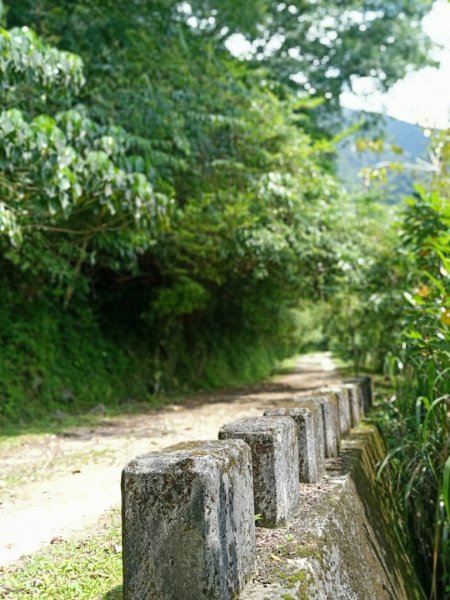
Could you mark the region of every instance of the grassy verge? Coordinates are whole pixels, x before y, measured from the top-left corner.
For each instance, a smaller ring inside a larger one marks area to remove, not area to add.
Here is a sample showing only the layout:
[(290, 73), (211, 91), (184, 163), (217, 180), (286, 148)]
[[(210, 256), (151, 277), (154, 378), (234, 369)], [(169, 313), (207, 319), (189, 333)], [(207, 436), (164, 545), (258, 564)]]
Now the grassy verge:
[[(111, 343), (110, 351), (105, 355), (94, 358), (97, 341), (93, 340), (91, 334), (84, 337), (84, 348), (89, 347), (91, 357), (78, 362), (78, 369), (73, 368), (71, 357), (56, 361), (45, 356), (33, 358), (33, 369), (40, 369), (38, 379), (46, 382), (34, 391), (28, 375), (32, 368), (18, 352), (13, 364), (0, 366), (0, 444), (19, 443), (32, 435), (58, 434), (79, 427), (96, 427), (109, 418), (125, 415), (144, 414), (171, 404), (181, 403), (187, 396), (200, 392), (250, 385), (259, 382), (273, 374), (279, 361), (279, 354), (262, 345), (249, 346), (244, 343), (233, 345), (229, 342), (210, 356), (201, 378), (187, 372), (184, 378), (172, 379), (172, 389), (164, 388), (154, 391), (155, 372), (151, 357), (135, 349), (133, 354)], [(291, 360), (287, 369), (284, 365), (283, 373), (289, 371), (294, 364)], [(164, 379), (170, 379), (166, 373)]]
[(100, 524), (97, 532), (87, 538), (57, 543), (25, 560), (20, 567), (0, 569), (0, 597), (6, 600), (26, 600), (38, 598), (44, 600), (118, 600), (122, 598), (122, 566), (120, 520), (120, 511), (116, 509), (107, 514)]
[(17, 315), (6, 307), (0, 309), (0, 438), (24, 434), (57, 433), (74, 427), (94, 425), (105, 416), (141, 413), (161, 406), (194, 392), (255, 383), (268, 376), (278, 361), (289, 353), (289, 348), (282, 344), (278, 347), (267, 340), (256, 340), (248, 336), (205, 340), (189, 344), (181, 339), (161, 359), (156, 342), (146, 335), (129, 334), (121, 330), (100, 327), (94, 314), (86, 308), (69, 312), (51, 311), (45, 303), (31, 306), (19, 306)]

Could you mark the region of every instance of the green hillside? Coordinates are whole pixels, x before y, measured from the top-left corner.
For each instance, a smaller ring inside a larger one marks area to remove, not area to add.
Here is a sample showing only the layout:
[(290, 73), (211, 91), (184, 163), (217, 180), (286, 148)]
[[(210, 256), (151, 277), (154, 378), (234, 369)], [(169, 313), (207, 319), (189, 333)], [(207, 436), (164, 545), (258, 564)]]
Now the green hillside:
[[(362, 191), (365, 186), (361, 171), (365, 168), (375, 169), (393, 163), (399, 163), (404, 165), (404, 171), (390, 170), (388, 177), (388, 182), (383, 185), (383, 195), (387, 203), (392, 204), (399, 202), (403, 196), (412, 194), (414, 182), (427, 180), (428, 175), (420, 161), (427, 160), (427, 153), (429, 145), (429, 140), (420, 126), (412, 124), (389, 117), (356, 111), (347, 110), (343, 111), (345, 125), (350, 127), (359, 122), (364, 123), (361, 129), (339, 143), (338, 147), (337, 162), (338, 174), (348, 189), (352, 191)], [(359, 151), (356, 143), (359, 138), (370, 139), (383, 139), (384, 145), (380, 152), (375, 152), (368, 150)]]

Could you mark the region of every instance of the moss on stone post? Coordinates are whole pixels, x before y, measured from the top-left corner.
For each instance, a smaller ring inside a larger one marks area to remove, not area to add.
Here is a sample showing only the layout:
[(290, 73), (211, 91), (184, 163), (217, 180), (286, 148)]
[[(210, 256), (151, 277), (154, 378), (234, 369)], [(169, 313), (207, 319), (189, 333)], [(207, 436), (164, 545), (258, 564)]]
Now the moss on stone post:
[(248, 443), (252, 452), (255, 509), (256, 513), (261, 515), (258, 525), (269, 527), (274, 527), (286, 524), (291, 516), (299, 501), (299, 459), (297, 426), (291, 417), (259, 417), (242, 419), (228, 424), (222, 427), (219, 433), (220, 439), (241, 439)]
[(232, 600), (253, 573), (255, 557), (255, 534), (251, 455), (250, 448), (241, 440), (185, 443), (141, 456), (130, 462), (122, 473), (122, 502), (124, 593), (124, 600)]
[(323, 477), (325, 473), (325, 451), (323, 431), (322, 409), (313, 402), (304, 401), (303, 403), (297, 402), (296, 406), (276, 409), (272, 409), (265, 411), (264, 415), (270, 417), (289, 417), (293, 419), (297, 425), (298, 435), (299, 457), (299, 477), (301, 482), (308, 483), (318, 483)]

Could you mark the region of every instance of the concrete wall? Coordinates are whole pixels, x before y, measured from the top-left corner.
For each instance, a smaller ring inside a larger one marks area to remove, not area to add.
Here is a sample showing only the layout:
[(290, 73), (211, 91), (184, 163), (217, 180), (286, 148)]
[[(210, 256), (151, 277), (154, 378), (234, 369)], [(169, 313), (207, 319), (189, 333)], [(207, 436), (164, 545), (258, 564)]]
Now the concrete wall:
[(389, 508), (389, 491), (380, 483), (375, 483), (375, 465), (383, 458), (384, 450), (380, 434), (373, 426), (360, 426), (352, 431), (350, 436), (344, 440), (340, 458), (327, 463), (327, 478), (321, 486), (307, 486), (303, 491), (303, 502), (289, 528), (274, 531), (257, 530), (257, 575), (240, 598), (246, 600), (417, 600), (425, 598), (410, 562), (395, 534), (396, 523), (392, 520)]

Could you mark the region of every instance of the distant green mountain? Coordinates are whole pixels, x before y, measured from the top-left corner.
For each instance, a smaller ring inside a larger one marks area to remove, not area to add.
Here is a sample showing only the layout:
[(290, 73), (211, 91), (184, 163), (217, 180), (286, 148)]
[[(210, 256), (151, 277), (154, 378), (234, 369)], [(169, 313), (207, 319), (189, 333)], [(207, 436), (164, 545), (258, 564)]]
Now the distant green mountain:
[[(344, 121), (345, 127), (350, 127), (363, 120), (364, 126), (338, 144), (338, 158), (337, 162), (338, 174), (348, 189), (355, 192), (364, 188), (364, 183), (360, 173), (363, 168), (382, 168), (388, 163), (401, 163), (404, 167), (403, 171), (389, 173), (388, 183), (383, 186), (383, 194), (389, 204), (397, 203), (403, 196), (411, 194), (414, 182), (427, 180), (426, 171), (419, 169), (418, 160), (427, 160), (427, 152), (430, 140), (425, 135), (421, 127), (389, 117), (380, 117), (374, 114), (344, 109)], [(359, 139), (370, 140), (383, 139), (382, 152), (375, 152), (368, 150), (358, 151)]]

